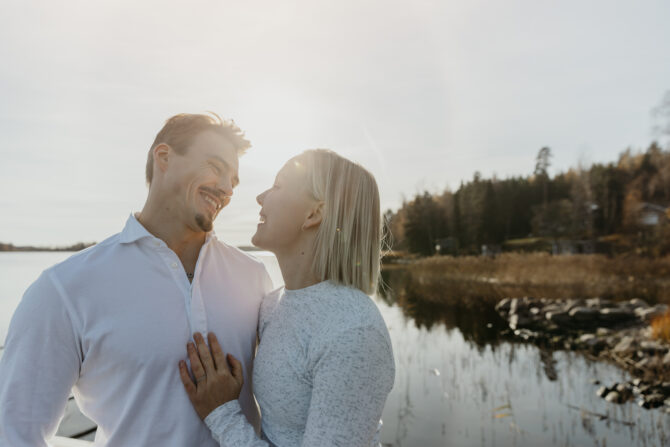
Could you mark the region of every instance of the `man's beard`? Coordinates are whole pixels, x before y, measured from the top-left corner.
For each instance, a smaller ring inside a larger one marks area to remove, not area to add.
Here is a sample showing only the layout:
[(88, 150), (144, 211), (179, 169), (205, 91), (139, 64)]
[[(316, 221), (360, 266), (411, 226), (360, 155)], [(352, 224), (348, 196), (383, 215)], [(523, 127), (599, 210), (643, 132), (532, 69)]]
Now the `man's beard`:
[(199, 228), (206, 232), (212, 231), (213, 227), (213, 220), (206, 217), (202, 214), (198, 213), (195, 217), (196, 224), (197, 224)]

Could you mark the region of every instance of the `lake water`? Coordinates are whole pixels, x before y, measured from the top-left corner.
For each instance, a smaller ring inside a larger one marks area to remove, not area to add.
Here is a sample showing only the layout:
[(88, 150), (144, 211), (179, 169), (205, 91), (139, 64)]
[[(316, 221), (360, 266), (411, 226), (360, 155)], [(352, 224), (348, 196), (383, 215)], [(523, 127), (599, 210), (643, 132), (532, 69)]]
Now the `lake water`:
[[(389, 328), (393, 344), (397, 370), (395, 385), (384, 410), (382, 440), (385, 445), (398, 447), (465, 446), (543, 446), (600, 446), (604, 447), (657, 446), (670, 444), (670, 415), (659, 410), (645, 410), (632, 403), (621, 405), (611, 404), (596, 396), (592, 379), (599, 379), (605, 384), (626, 379), (626, 373), (611, 365), (591, 361), (578, 354), (563, 351), (547, 352), (528, 344), (514, 343), (500, 339), (498, 333), (502, 324), (492, 310), (466, 311), (462, 309), (403, 307), (395, 303), (393, 288), (376, 301)], [(68, 257), (71, 253), (0, 253), (0, 339), (3, 345), (11, 316), (24, 291), (43, 269)], [(258, 252), (277, 285), (282, 283), (276, 259), (269, 253)]]

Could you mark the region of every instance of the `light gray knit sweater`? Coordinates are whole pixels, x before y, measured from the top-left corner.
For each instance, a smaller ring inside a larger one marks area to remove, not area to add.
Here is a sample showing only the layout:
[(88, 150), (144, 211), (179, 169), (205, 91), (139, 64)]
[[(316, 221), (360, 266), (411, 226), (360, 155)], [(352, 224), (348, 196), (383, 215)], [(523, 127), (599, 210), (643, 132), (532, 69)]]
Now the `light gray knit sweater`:
[(237, 399), (215, 409), (205, 420), (215, 439), (223, 446), (245, 447), (250, 446), (319, 446), (366, 447), (379, 444), (377, 428), (387, 396), (393, 385), (395, 373), (394, 362), (389, 334), (378, 308), (370, 298), (357, 289), (325, 281), (303, 289), (295, 290), (280, 289), (267, 296), (261, 304), (259, 327), (260, 342), (254, 363), (253, 389), (261, 410), (262, 422), (262, 440), (258, 436), (242, 413)]

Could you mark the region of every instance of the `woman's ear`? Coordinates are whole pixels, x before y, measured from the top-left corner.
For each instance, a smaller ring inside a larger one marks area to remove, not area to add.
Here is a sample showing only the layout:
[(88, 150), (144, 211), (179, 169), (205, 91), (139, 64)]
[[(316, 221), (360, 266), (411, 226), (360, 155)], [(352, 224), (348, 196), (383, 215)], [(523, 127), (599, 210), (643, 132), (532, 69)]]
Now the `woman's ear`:
[(302, 226), (302, 230), (307, 230), (313, 228), (317, 228), (320, 224), (322, 220), (323, 206), (323, 202), (318, 202), (315, 206), (311, 211)]

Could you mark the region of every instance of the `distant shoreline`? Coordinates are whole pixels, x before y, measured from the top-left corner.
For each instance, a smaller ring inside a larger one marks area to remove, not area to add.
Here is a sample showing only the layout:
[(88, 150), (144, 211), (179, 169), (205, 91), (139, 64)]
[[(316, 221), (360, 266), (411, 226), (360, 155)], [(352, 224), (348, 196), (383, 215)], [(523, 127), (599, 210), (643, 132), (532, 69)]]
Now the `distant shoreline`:
[(0, 252), (68, 252), (79, 251), (89, 247), (96, 244), (95, 242), (83, 243), (85, 242), (80, 242), (69, 246), (59, 247), (47, 247), (25, 246), (15, 246), (12, 244), (0, 243)]
[[(15, 246), (12, 244), (0, 243), (0, 252), (74, 252), (82, 250), (96, 244), (95, 242), (85, 243), (81, 242), (65, 247), (46, 247), (24, 246)], [(243, 246), (236, 247), (243, 251), (263, 251), (260, 248), (252, 246), (248, 246)]]

